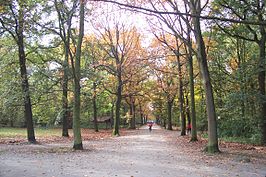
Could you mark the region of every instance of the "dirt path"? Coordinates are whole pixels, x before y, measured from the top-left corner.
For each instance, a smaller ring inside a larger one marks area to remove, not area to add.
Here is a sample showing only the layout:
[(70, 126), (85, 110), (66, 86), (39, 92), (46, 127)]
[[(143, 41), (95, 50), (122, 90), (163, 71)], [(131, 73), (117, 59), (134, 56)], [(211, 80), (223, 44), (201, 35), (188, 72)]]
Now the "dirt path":
[[(163, 130), (156, 126), (151, 132), (145, 128), (128, 132), (126, 136), (105, 139), (94, 141), (84, 141), (84, 151), (72, 151), (69, 143), (34, 145), (0, 145), (0, 177), (35, 177), (39, 176), (44, 177), (110, 177), (181, 177), (191, 176), (196, 177), (219, 176), (232, 176), (251, 177), (255, 176), (266, 177), (266, 161), (264, 157), (248, 156), (251, 161), (246, 163), (240, 159), (236, 153), (227, 152), (214, 156), (205, 155), (194, 143), (184, 143), (184, 139), (180, 139), (179, 132)], [(247, 157), (247, 154), (241, 154), (241, 156)]]

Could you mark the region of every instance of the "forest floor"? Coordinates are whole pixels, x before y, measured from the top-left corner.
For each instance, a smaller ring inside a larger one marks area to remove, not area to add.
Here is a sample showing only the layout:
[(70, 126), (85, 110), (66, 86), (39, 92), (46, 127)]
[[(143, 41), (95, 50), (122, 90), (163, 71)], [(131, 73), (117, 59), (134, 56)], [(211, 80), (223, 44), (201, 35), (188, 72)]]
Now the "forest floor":
[(105, 177), (200, 177), (217, 176), (266, 177), (266, 147), (262, 147), (220, 142), (221, 153), (213, 155), (207, 154), (202, 151), (207, 140), (200, 140), (197, 142), (189, 142), (189, 136), (180, 136), (180, 132), (174, 131), (167, 131), (155, 125), (151, 132), (144, 126), (137, 130), (121, 130), (121, 136), (117, 137), (111, 137), (111, 130), (101, 130), (99, 134), (91, 131), (82, 130), (84, 151), (73, 151), (71, 147), (72, 143), (72, 138), (52, 137), (45, 137), (38, 139), (39, 143), (35, 145), (25, 143), (25, 140), (17, 139), (0, 138), (0, 177)]

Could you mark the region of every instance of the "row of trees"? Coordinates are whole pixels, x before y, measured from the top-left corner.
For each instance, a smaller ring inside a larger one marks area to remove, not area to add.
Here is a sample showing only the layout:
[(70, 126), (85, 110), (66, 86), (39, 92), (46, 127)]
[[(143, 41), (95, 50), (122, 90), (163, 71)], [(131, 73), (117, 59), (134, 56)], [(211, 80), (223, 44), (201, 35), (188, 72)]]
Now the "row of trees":
[[(0, 20), (1, 48), (1, 88), (2, 92), (1, 115), (2, 122), (16, 123), (21, 121), (26, 123), (28, 132), (28, 141), (35, 143), (33, 123), (62, 121), (63, 129), (62, 136), (68, 136), (68, 129), (71, 123), (69, 117), (73, 114), (74, 149), (83, 149), (80, 130), (80, 123), (89, 122), (93, 116), (95, 130), (98, 131), (97, 117), (103, 115), (109, 115), (114, 118), (114, 135), (119, 135), (119, 128), (121, 124), (121, 115), (128, 118), (130, 128), (135, 128), (137, 117), (143, 122), (151, 110), (157, 120), (171, 131), (173, 123), (180, 123), (182, 136), (186, 134), (186, 121), (192, 124), (192, 141), (197, 141), (197, 129), (208, 130), (208, 152), (218, 152), (218, 136), (242, 136), (259, 140), (264, 145), (266, 140), (265, 107), (265, 9), (264, 2), (259, 0), (255, 2), (241, 1), (214, 1), (210, 3), (202, 4), (200, 0), (190, 1), (149, 1), (126, 3), (118, 1), (106, 1), (135, 12), (128, 12), (123, 9), (118, 9), (113, 6), (110, 14), (99, 15), (103, 12), (96, 11), (98, 6), (105, 8), (104, 3), (96, 2), (52, 0), (43, 5), (42, 1), (6, 1), (0, 6), (1, 16)], [(137, 11), (147, 15), (147, 23), (150, 27), (150, 45), (144, 44), (144, 37), (134, 25), (130, 25), (117, 17), (122, 15), (132, 15)], [(25, 121), (19, 118), (25, 109)], [(202, 24), (208, 25), (202, 31)], [(22, 88), (22, 93), (19, 88), (19, 81)], [(24, 109), (21, 107), (23, 98)]]

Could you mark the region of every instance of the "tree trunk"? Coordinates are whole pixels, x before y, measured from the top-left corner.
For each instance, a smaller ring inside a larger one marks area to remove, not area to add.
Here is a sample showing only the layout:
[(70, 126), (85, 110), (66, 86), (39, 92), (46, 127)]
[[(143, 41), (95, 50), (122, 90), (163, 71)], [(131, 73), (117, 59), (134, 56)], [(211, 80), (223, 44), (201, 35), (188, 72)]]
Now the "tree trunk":
[(173, 101), (172, 100), (168, 100), (167, 103), (168, 117), (168, 125), (167, 129), (169, 130), (173, 130), (172, 125), (172, 111)]
[(74, 103), (73, 122), (74, 144), (73, 147), (76, 150), (82, 150), (83, 148), (81, 135), (80, 120), (80, 76), (81, 78), (80, 69), (81, 49), (83, 37), (84, 35), (84, 10), (85, 2), (82, 0), (80, 2), (80, 21), (78, 41), (77, 45), (76, 54), (75, 66), (74, 79)]
[[(75, 9), (76, 7), (74, 4), (77, 4), (77, 0), (75, 0), (75, 1), (72, 8), (70, 11), (66, 12), (62, 9), (61, 3), (56, 0), (54, 2), (58, 17), (58, 21), (59, 31), (60, 29), (59, 35), (64, 43), (65, 55), (65, 59), (63, 63), (63, 73), (62, 94), (62, 104), (63, 116), (62, 114), (63, 119), (62, 132), (62, 136), (67, 137), (69, 137), (68, 129), (71, 127), (68, 104), (68, 88), (69, 70), (69, 66), (68, 61), (69, 63), (69, 58), (71, 55), (71, 61), (73, 61), (72, 54), (70, 48), (70, 41), (71, 31), (72, 19), (74, 11), (74, 7)], [(66, 2), (61, 2), (64, 3)], [(65, 25), (66, 22), (66, 27)], [(67, 32), (66, 30), (67, 27)]]
[[(217, 125), (216, 114), (215, 110), (213, 93), (207, 62), (207, 56), (206, 54), (204, 41), (201, 32), (200, 24), (200, 20), (199, 17), (194, 17), (193, 20), (194, 29), (194, 33), (196, 41), (197, 49), (197, 58), (199, 63), (201, 75), (202, 75), (203, 82), (205, 93), (206, 98), (206, 102), (208, 121), (208, 142), (207, 149), (206, 147), (207, 152), (212, 153), (219, 152), (218, 144)], [(196, 5), (195, 1), (191, 1), (191, 9), (193, 14), (195, 15), (199, 15), (201, 10), (200, 3), (198, 0)]]
[(34, 131), (32, 113), (32, 108), (29, 90), (29, 86), (27, 73), (26, 66), (26, 57), (24, 47), (24, 37), (23, 33), (24, 29), (24, 15), (22, 7), (21, 6), (19, 7), (18, 26), (17, 31), (16, 31), (18, 39), (17, 41), (19, 52), (19, 60), (21, 79), (21, 84), (23, 93), (24, 103), (24, 109), (25, 107), (24, 113), (26, 124), (27, 130), (27, 134), (28, 142), (32, 143), (36, 143), (35, 135)]
[(122, 97), (122, 83), (121, 74), (119, 71), (118, 75), (118, 79), (117, 94), (116, 104), (115, 113), (114, 126), (113, 135), (115, 136), (119, 136), (120, 134), (119, 135), (120, 119), (120, 112)]
[(132, 129), (136, 129), (136, 125), (135, 114), (135, 104), (134, 99), (131, 95), (130, 98), (130, 117), (131, 115), (130, 120), (130, 124), (129, 128)]
[[(194, 79), (193, 64), (192, 51), (190, 47), (189, 48), (188, 60), (189, 74), (189, 80), (190, 98), (191, 118), (191, 137), (190, 141), (197, 141), (197, 135), (196, 118), (195, 102), (194, 85)], [(190, 42), (190, 37), (189, 40)], [(190, 32), (189, 33), (190, 35)]]
[(186, 134), (186, 122), (184, 110), (184, 100), (183, 91), (180, 91), (181, 88), (179, 88), (179, 107), (180, 111), (181, 125), (181, 136), (187, 135)]
[(135, 101), (133, 101), (133, 114), (132, 127), (134, 129), (136, 129), (136, 108)]
[(112, 102), (111, 113), (111, 121), (110, 119), (111, 128), (113, 128), (114, 124), (114, 108), (115, 104), (113, 100)]
[[(266, 73), (265, 62), (266, 59), (265, 54), (265, 49), (266, 35), (265, 30), (260, 29), (262, 30), (260, 31), (264, 31), (262, 38), (259, 45), (260, 51), (259, 70), (258, 79), (260, 96), (261, 100), (260, 98), (260, 125), (262, 132), (262, 136), (261, 143), (262, 145), (266, 145), (266, 102), (264, 98), (265, 98), (265, 71)], [(265, 27), (260, 27), (263, 28)]]
[(186, 109), (185, 107), (186, 110), (187, 123), (188, 122), (187, 124), (191, 124), (191, 121), (190, 110), (188, 98), (188, 95), (186, 95)]
[(178, 72), (179, 89), (179, 107), (181, 122), (181, 136), (187, 135), (186, 134), (186, 123), (184, 109), (184, 100), (183, 87), (182, 74), (182, 70), (180, 61), (179, 52), (178, 52), (177, 56)]
[[(260, 24), (259, 30), (260, 28), (261, 39), (259, 42), (259, 70), (258, 79), (260, 96), (261, 100), (260, 98), (260, 125), (262, 133), (261, 143), (262, 145), (266, 145), (266, 110), (265, 91), (265, 80), (266, 66), (265, 68), (266, 62), (266, 53), (265, 49), (266, 37), (266, 33), (265, 26), (261, 25)], [(258, 16), (258, 20), (260, 21), (264, 21), (262, 13), (259, 13)], [(258, 6), (259, 7), (260, 7), (259, 3)]]
[(62, 136), (65, 137), (69, 137), (68, 130), (69, 125), (68, 114), (68, 62), (69, 50), (67, 46), (65, 44), (65, 60), (63, 66), (64, 71), (63, 72), (63, 76), (62, 93), (63, 93), (62, 98), (62, 103), (63, 115), (63, 119)]
[(144, 125), (144, 120), (142, 108), (141, 103), (139, 103), (139, 109), (140, 113), (141, 125)]
[(95, 132), (99, 132), (98, 126), (97, 115), (97, 108), (96, 97), (97, 99), (96, 94), (96, 84), (94, 81), (93, 86), (93, 99), (92, 97), (93, 105), (93, 112), (94, 122), (94, 126)]

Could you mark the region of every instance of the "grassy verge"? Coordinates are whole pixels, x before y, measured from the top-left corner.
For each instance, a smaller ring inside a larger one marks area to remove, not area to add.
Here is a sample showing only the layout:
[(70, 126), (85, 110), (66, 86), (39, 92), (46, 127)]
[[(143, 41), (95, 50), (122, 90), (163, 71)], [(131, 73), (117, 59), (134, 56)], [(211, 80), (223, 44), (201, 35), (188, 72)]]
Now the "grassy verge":
[(245, 144), (259, 145), (260, 143), (259, 144), (259, 139), (255, 138), (251, 138), (239, 137), (223, 137), (219, 139), (223, 140), (221, 141), (227, 142), (231, 142)]
[[(7, 137), (7, 138), (20, 137), (27, 136), (27, 132), (25, 128), (8, 128), (4, 127), (6, 128), (0, 128), (0, 138)], [(35, 128), (35, 136), (41, 137), (52, 136), (61, 136), (62, 130), (60, 129), (55, 129), (51, 128), (47, 129), (43, 128)]]
[[(260, 136), (256, 134), (254, 134), (251, 138), (245, 137), (230, 137), (222, 136), (224, 137), (219, 137), (219, 141), (220, 140), (224, 142), (234, 143), (249, 144), (254, 145), (258, 145), (260, 144), (259, 139), (260, 141)], [(206, 139), (208, 138), (208, 134), (206, 133), (204, 133), (200, 135), (202, 138)]]

